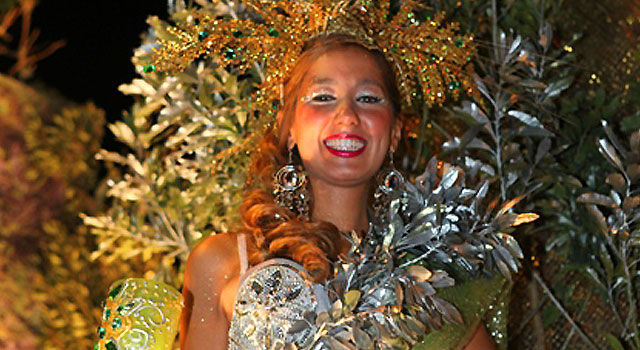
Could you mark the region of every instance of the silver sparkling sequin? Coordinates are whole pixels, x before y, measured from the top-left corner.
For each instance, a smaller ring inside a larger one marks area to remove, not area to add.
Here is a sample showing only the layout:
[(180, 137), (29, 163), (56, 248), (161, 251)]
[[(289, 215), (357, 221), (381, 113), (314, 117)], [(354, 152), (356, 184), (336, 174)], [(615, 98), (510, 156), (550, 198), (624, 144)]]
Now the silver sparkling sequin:
[(306, 313), (316, 311), (319, 302), (315, 289), (304, 277), (303, 268), (292, 262), (282, 259), (272, 259), (249, 270), (240, 285), (237, 293), (232, 320), (229, 331), (229, 349), (261, 349), (268, 350), (280, 348), (287, 343), (294, 343), (300, 347), (310, 341), (315, 331), (315, 327), (310, 327), (302, 337), (297, 333), (295, 338), (288, 335), (288, 331), (296, 321), (303, 320)]

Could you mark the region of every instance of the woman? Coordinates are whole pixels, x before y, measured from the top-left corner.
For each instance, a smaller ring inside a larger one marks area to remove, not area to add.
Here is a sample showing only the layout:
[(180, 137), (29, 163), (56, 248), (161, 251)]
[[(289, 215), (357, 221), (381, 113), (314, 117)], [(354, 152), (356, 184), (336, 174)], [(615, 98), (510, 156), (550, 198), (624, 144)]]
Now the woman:
[[(394, 151), (399, 141), (402, 122), (400, 118), (400, 96), (392, 68), (379, 51), (367, 49), (349, 35), (331, 34), (318, 37), (307, 44), (284, 86), (284, 105), (278, 117), (277, 127), (266, 135), (257, 155), (249, 178), (254, 180), (241, 208), (241, 225), (237, 232), (209, 237), (195, 248), (188, 259), (183, 292), (186, 305), (182, 313), (180, 340), (182, 349), (227, 349), (228, 332), (239, 282), (246, 242), (249, 264), (254, 265), (274, 257), (291, 259), (302, 265), (312, 280), (319, 282), (329, 277), (332, 263), (349, 250), (350, 244), (340, 232), (367, 232), (370, 220), (368, 216), (372, 183), (388, 154)], [(310, 221), (304, 220), (305, 208), (286, 208), (273, 202), (271, 183), (274, 173), (290, 159), (304, 167), (311, 188)], [(478, 327), (464, 349), (493, 349), (494, 345), (483, 326)]]

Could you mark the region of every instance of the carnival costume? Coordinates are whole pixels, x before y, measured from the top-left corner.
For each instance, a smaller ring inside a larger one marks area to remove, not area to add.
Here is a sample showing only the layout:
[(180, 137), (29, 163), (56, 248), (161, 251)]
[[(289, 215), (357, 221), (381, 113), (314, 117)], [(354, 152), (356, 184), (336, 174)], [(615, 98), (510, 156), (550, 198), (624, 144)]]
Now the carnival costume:
[[(511, 227), (534, 220), (536, 214), (512, 214), (513, 201), (494, 212), (494, 206), (483, 202), (488, 190), (486, 181), (467, 187), (469, 181), (459, 169), (445, 167), (432, 158), (424, 174), (408, 183), (392, 170), (392, 179), (383, 173), (368, 233), (362, 238), (351, 235), (352, 248), (345, 258), (335, 263), (335, 274), (323, 284), (310, 283), (303, 268), (296, 263), (285, 259), (272, 259), (242, 272), (229, 333), (229, 349), (274, 349), (285, 348), (322, 349), (386, 349), (390, 348), (459, 349), (469, 341), (480, 322), (484, 319), (498, 347), (505, 346), (505, 297), (510, 285), (509, 274), (517, 270), (522, 254), (516, 241), (505, 232)], [(152, 62), (145, 67), (145, 71), (178, 72), (197, 60), (213, 57), (222, 65), (239, 72), (256, 71), (262, 79), (253, 96), (254, 108), (260, 118), (273, 119), (280, 105), (282, 84), (295, 65), (305, 43), (317, 37), (334, 33), (350, 34), (366, 47), (382, 52), (393, 68), (403, 97), (403, 109), (411, 109), (416, 102), (433, 105), (464, 92), (471, 93), (473, 38), (456, 34), (456, 25), (442, 23), (443, 14), (431, 18), (421, 15), (421, 7), (416, 1), (403, 1), (399, 9), (392, 11), (387, 1), (279, 1), (253, 0), (244, 2), (244, 16), (229, 11), (226, 16), (196, 15), (171, 29), (174, 41), (160, 41)], [(140, 280), (127, 280), (119, 283), (111, 290), (104, 323), (99, 332), (98, 349), (169, 349), (176, 329), (179, 297), (167, 287)], [(305, 183), (295, 166), (289, 164), (276, 177), (274, 196), (278, 204), (302, 215), (308, 212), (296, 191)], [(240, 265), (246, 266), (245, 237), (239, 236)], [(155, 293), (151, 307), (145, 309), (147, 293)], [(141, 310), (153, 310), (155, 317), (147, 316)]]

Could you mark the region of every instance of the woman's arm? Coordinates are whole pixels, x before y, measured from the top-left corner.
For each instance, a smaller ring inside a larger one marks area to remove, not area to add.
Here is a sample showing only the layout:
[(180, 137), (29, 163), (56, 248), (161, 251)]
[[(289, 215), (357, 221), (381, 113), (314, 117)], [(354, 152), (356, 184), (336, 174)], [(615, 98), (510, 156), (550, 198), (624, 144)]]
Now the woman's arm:
[(495, 346), (485, 327), (481, 321), (474, 334), (468, 344), (464, 348), (464, 350), (494, 350)]
[(183, 294), (185, 305), (181, 317), (180, 346), (182, 350), (197, 350), (201, 349), (214, 350), (222, 350), (227, 348), (227, 336), (229, 324), (224, 306), (226, 300), (224, 291), (231, 281), (237, 277), (239, 265), (235, 235), (223, 234), (209, 237), (195, 247), (188, 257), (184, 280)]

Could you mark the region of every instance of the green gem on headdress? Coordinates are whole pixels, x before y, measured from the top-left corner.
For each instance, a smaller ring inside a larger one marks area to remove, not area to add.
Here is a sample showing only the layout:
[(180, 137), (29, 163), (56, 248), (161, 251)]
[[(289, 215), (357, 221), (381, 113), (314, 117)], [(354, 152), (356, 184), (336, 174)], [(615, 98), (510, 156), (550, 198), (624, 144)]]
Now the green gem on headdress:
[(449, 90), (454, 91), (458, 90), (459, 89), (461, 85), (460, 82), (453, 80), (455, 81), (451, 81), (448, 86)]
[(230, 48), (229, 48), (225, 50), (225, 57), (228, 59), (233, 59), (237, 56), (234, 50)]
[(143, 72), (146, 73), (150, 73), (155, 71), (156, 70), (156, 66), (152, 64), (148, 64), (143, 66)]
[(114, 342), (112, 341), (110, 341), (106, 343), (105, 346), (107, 350), (118, 350)]
[(270, 28), (268, 31), (268, 35), (274, 37), (278, 37), (279, 35), (279, 31), (274, 28)]
[(205, 39), (209, 36), (209, 32), (207, 31), (202, 31), (198, 32), (198, 40), (201, 41)]

